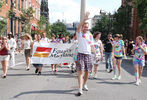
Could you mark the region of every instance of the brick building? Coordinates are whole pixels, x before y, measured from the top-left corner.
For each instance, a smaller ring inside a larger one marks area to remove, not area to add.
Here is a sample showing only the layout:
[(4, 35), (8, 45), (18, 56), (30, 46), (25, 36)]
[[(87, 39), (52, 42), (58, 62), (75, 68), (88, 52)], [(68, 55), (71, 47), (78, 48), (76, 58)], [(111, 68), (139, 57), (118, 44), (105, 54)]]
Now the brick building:
[[(33, 17), (34, 17), (32, 21), (31, 22), (32, 28), (37, 26), (38, 25), (38, 21), (40, 18), (40, 8), (41, 0), (3, 0), (4, 4), (1, 9), (0, 16), (5, 18), (7, 21), (7, 29), (5, 33), (9, 33), (11, 32), (15, 35), (20, 34), (22, 31), (22, 26), (21, 22), (20, 15), (21, 14), (23, 9), (28, 9), (26, 8), (32, 7), (34, 11)], [(14, 19), (8, 18), (8, 13), (12, 6), (12, 4), (14, 9), (15, 15), (13, 18)]]
[[(139, 23), (137, 15), (137, 9), (133, 7), (132, 10), (132, 17), (131, 26), (132, 30), (131, 28), (132, 32), (132, 39), (134, 39), (138, 36), (141, 35), (141, 32), (139, 28)], [(124, 7), (126, 1), (129, 5), (133, 5), (132, 1), (133, 3), (133, 0), (122, 0), (122, 4)]]

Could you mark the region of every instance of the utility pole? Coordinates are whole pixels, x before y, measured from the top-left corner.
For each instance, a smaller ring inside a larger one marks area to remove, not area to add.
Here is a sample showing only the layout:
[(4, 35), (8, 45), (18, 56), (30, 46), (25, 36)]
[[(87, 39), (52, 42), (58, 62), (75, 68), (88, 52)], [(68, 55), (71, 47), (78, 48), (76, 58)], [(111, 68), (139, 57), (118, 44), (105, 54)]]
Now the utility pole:
[(80, 17), (80, 21), (82, 21), (83, 17), (84, 19), (86, 8), (86, 0), (81, 0), (81, 10)]

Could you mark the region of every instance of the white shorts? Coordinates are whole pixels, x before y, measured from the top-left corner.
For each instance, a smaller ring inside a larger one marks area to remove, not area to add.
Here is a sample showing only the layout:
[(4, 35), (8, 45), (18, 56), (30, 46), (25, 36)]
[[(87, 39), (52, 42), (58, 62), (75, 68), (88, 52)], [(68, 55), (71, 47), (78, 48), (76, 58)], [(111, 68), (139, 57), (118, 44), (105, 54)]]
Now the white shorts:
[(0, 61), (9, 61), (10, 55), (3, 55), (5, 56), (0, 55)]
[(92, 60), (93, 66), (95, 64), (99, 65), (97, 64), (100, 64), (101, 58), (100, 54), (96, 60), (95, 57), (92, 53)]

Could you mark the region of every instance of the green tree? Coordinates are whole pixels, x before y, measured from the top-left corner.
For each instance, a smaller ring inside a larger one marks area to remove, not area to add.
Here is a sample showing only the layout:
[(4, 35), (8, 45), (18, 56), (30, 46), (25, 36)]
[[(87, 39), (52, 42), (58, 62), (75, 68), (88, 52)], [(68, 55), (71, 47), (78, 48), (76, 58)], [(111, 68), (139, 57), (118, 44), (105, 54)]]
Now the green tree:
[(38, 22), (38, 26), (39, 24), (38, 29), (40, 30), (40, 34), (41, 33), (45, 31), (47, 33), (47, 37), (51, 37), (51, 31), (50, 33), (51, 28), (50, 23), (46, 20), (44, 16), (40, 16), (40, 20)]
[(54, 22), (52, 26), (51, 24), (51, 33), (57, 35), (58, 34), (62, 34), (66, 35), (67, 33), (67, 29), (65, 24), (61, 22), (56, 22), (55, 24)]
[(126, 6), (121, 6), (118, 10), (113, 16), (114, 16), (114, 21), (113, 25), (114, 29), (114, 33), (118, 33), (121, 34), (119, 33), (123, 34), (124, 38), (130, 38), (131, 36), (131, 22), (132, 12), (131, 14), (132, 10), (132, 6), (131, 6), (127, 4), (124, 5)]
[(140, 28), (143, 34), (147, 34), (147, 0), (134, 0), (134, 2), (135, 6), (133, 7), (137, 8), (137, 14), (139, 18), (138, 20), (140, 21)]
[[(4, 18), (0, 16), (0, 34), (2, 34), (6, 29), (7, 24), (7, 20)], [(1, 13), (1, 9), (3, 5), (3, 1), (0, 0), (0, 11)]]
[(19, 16), (21, 16), (21, 20), (23, 25), (24, 30), (22, 30), (26, 33), (30, 33), (31, 35), (31, 25), (30, 21), (32, 20), (33, 16), (33, 14), (34, 12), (32, 7), (28, 7), (30, 8), (23, 10), (23, 13)]
[(109, 33), (112, 32), (112, 23), (111, 14), (107, 15), (105, 15), (100, 19), (98, 19), (95, 25), (91, 30), (92, 34), (93, 33), (97, 31), (101, 32), (102, 34), (102, 40), (104, 40)]

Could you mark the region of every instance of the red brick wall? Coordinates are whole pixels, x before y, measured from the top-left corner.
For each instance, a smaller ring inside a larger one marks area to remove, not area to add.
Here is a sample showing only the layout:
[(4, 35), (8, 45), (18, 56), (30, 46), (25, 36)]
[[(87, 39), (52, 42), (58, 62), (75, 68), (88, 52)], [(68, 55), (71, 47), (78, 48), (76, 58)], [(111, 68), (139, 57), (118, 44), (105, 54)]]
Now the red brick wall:
[[(1, 9), (0, 16), (1, 16), (7, 19), (7, 33), (11, 32), (10, 31), (10, 21), (8, 17), (8, 13), (10, 9), (10, 4), (11, 6), (10, 0), (8, 0), (8, 4), (4, 4), (2, 8)], [(35, 8), (37, 8), (38, 9), (37, 13), (39, 14), (37, 14), (38, 16), (37, 15), (37, 20), (36, 18), (32, 18), (34, 19), (30, 22), (33, 24), (34, 24), (38, 25), (38, 21), (39, 17), (40, 11), (39, 13), (40, 8), (40, 4), (37, 2), (40, 0), (31, 0), (31, 4), (32, 6), (34, 3)], [(14, 9), (14, 13), (15, 12), (17, 17), (20, 17), (21, 12), (22, 14), (21, 10), (21, 6), (22, 2), (21, 4), (22, 0), (20, 0), (20, 12), (18, 9), (18, 0), (16, 0), (16, 8)], [(18, 18), (16, 21), (16, 35), (18, 32)], [(23, 9), (25, 9), (25, 0), (23, 0)], [(21, 22), (20, 24), (20, 28), (19, 26), (20, 29), (19, 29), (21, 33)], [(28, 4), (28, 8), (29, 6), (29, 2), (30, 0), (27, 0)], [(36, 17), (36, 14), (35, 15), (34, 17)], [(6, 1), (4, 0), (3, 0), (4, 2)], [(14, 0), (13, 1), (14, 3)], [(14, 26), (14, 23), (13, 24)]]

